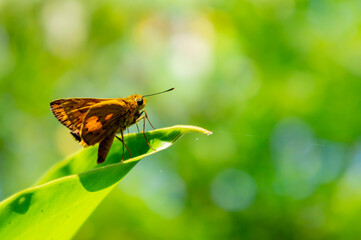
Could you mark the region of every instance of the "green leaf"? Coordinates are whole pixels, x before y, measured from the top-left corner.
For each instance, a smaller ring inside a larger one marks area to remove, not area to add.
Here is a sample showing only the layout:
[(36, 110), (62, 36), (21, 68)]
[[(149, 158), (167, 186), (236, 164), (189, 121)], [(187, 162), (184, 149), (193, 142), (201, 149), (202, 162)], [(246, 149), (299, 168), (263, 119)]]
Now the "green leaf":
[(150, 145), (157, 151), (152, 150), (146, 142), (142, 133), (125, 135), (125, 141), (131, 152), (133, 158), (129, 158), (129, 153), (125, 151), (124, 161), (120, 162), (123, 151), (122, 144), (115, 139), (105, 163), (96, 165), (97, 147), (90, 147), (83, 150), (54, 166), (35, 186), (19, 192), (0, 203), (0, 239), (70, 239), (103, 199), (137, 163), (140, 159), (169, 147), (184, 133), (193, 132), (208, 134), (212, 133), (202, 128), (191, 126), (175, 126), (145, 133)]

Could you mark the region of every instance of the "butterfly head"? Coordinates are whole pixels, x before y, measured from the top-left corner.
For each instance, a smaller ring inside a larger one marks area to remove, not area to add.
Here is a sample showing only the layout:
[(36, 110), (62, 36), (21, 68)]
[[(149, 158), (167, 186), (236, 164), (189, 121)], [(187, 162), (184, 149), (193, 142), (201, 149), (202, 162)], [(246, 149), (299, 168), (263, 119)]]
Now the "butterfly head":
[(138, 108), (138, 110), (140, 110), (144, 108), (146, 104), (146, 99), (141, 95), (139, 95), (135, 94), (134, 96), (134, 100)]

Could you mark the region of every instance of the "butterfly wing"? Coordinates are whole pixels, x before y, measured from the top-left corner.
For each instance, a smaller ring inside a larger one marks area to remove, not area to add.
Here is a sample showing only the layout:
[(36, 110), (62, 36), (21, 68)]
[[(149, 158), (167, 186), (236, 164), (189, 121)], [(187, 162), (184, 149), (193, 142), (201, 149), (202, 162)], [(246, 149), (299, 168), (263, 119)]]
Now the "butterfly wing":
[(58, 120), (64, 125), (69, 128), (74, 136), (79, 136), (80, 129), (86, 115), (91, 106), (109, 100), (109, 99), (82, 98), (72, 98), (70, 99), (61, 99), (55, 100), (50, 103), (50, 107), (53, 113)]
[(115, 100), (109, 100), (94, 105), (89, 109), (87, 113), (81, 126), (80, 135), (82, 139), (81, 145), (93, 145), (101, 141), (108, 136), (113, 135), (117, 132), (120, 126), (121, 117), (127, 112), (127, 109), (124, 102)]

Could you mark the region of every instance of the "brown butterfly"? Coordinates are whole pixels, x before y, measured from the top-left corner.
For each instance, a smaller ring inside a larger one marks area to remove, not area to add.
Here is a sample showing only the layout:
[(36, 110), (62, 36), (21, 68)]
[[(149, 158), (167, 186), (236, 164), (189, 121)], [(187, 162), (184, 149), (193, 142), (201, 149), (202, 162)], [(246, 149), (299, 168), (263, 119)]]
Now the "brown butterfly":
[[(97, 163), (103, 163), (105, 160), (115, 137), (123, 143), (123, 160), (124, 154), (124, 145), (132, 157), (129, 149), (124, 142), (123, 131), (133, 124), (143, 120), (143, 134), (148, 145), (152, 148), (147, 140), (144, 132), (145, 128), (145, 118), (149, 121), (150, 125), (154, 128), (148, 118), (147, 112), (143, 109), (146, 104), (146, 97), (170, 91), (175, 88), (172, 88), (165, 91), (144, 96), (135, 94), (125, 98), (104, 99), (90, 98), (77, 98), (61, 99), (55, 100), (50, 103), (51, 110), (57, 119), (64, 125), (70, 129), (70, 132), (81, 145), (85, 147), (94, 145), (99, 142)], [(120, 133), (122, 138), (116, 137), (116, 133)]]

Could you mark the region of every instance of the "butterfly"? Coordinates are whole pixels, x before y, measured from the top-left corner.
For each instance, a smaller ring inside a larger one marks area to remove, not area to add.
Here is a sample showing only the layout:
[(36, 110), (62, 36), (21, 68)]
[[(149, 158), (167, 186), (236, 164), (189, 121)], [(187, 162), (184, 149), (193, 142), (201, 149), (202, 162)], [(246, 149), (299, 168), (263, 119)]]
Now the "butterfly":
[[(143, 120), (143, 134), (148, 145), (153, 149), (150, 145), (144, 133), (145, 127), (145, 119), (147, 119), (151, 126), (154, 127), (149, 120), (147, 112), (143, 109), (146, 105), (146, 97), (170, 91), (175, 88), (172, 88), (161, 92), (144, 96), (135, 94), (125, 98), (111, 98), (107, 99), (93, 98), (73, 98), (53, 100), (50, 104), (51, 110), (57, 119), (70, 130), (71, 135), (84, 147), (91, 146), (99, 143), (97, 162), (99, 164), (104, 162), (108, 154), (115, 137), (123, 143), (123, 150), (122, 161), (124, 157), (124, 146), (126, 147), (131, 158), (131, 154), (124, 140), (124, 131), (130, 126)], [(121, 139), (115, 134), (121, 133)]]

